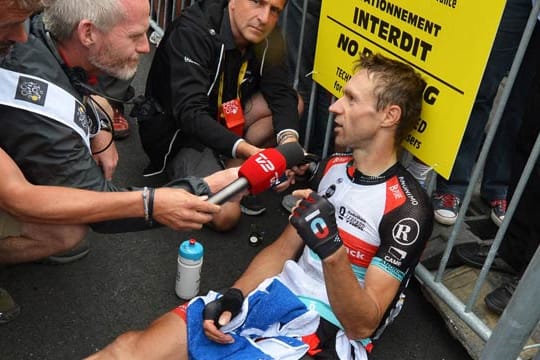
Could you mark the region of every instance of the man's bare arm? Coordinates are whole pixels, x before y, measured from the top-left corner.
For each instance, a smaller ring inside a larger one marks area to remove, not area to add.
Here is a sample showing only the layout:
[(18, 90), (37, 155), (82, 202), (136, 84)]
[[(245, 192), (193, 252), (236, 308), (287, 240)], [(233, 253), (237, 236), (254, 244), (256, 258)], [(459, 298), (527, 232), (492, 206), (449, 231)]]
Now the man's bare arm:
[(328, 297), (333, 310), (343, 326), (347, 336), (351, 339), (359, 339), (368, 337), (372, 335), (398, 291), (400, 282), (376, 266), (370, 265), (367, 270), (365, 278), (365, 286), (361, 287), (352, 270), (345, 248), (341, 248), (323, 261), (323, 270)]
[[(369, 337), (377, 327), (399, 288), (400, 282), (376, 266), (370, 265), (367, 269), (363, 288), (353, 272), (345, 247), (341, 245), (341, 239), (335, 239), (338, 232), (335, 220), (333, 207), (323, 198), (307, 189), (293, 191), (293, 195), (310, 200), (299, 202), (293, 209), (290, 222), (296, 227), (306, 243), (321, 258), (327, 294), (334, 313), (340, 321), (349, 339), (359, 339)], [(309, 224), (305, 221), (306, 217), (315, 214), (314, 209), (320, 221), (326, 224), (327, 232), (323, 237), (319, 232), (317, 237)]]
[[(54, 224), (82, 224), (115, 219), (134, 217), (144, 217), (144, 211), (141, 191), (123, 192), (97, 192), (64, 187), (44, 186), (32, 185), (24, 177), (21, 171), (13, 161), (4, 151), (0, 149), (0, 181), (0, 207), (11, 213), (23, 221)], [(162, 188), (156, 190), (154, 204), (154, 219), (159, 222), (175, 229), (198, 229), (205, 223), (211, 220), (213, 214), (219, 212), (220, 207), (204, 201), (205, 197), (199, 197), (180, 189)], [(234, 173), (228, 173), (223, 175), (223, 182), (234, 180)], [(217, 184), (216, 190), (222, 184)]]

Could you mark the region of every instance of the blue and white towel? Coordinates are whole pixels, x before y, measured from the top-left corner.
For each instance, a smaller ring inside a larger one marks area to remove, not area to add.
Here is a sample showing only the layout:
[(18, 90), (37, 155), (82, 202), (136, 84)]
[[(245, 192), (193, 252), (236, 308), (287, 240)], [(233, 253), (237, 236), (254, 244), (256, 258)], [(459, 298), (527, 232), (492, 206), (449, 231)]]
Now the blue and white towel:
[(189, 358), (196, 360), (220, 359), (241, 360), (264, 360), (269, 359), (290, 360), (299, 359), (308, 351), (308, 346), (301, 341), (301, 337), (315, 332), (319, 323), (319, 316), (317, 312), (310, 310), (285, 286), (278, 279), (270, 278), (261, 283), (258, 288), (249, 294), (244, 301), (241, 312), (220, 330), (232, 335), (235, 341), (231, 344), (219, 344), (210, 340), (205, 336), (202, 325), (204, 306), (221, 295), (211, 291), (206, 296), (194, 298), (190, 303), (187, 310), (187, 325)]

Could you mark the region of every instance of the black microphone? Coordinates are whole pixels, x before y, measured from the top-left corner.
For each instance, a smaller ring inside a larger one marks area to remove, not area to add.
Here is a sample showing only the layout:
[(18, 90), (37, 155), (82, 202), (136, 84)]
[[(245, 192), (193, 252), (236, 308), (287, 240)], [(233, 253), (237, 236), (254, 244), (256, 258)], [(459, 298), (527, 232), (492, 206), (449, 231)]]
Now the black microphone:
[(208, 199), (209, 202), (215, 204), (222, 204), (231, 198), (247, 189), (253, 194), (258, 194), (272, 187), (278, 180), (280, 176), (285, 170), (300, 164), (304, 159), (304, 152), (301, 146), (296, 142), (291, 142), (279, 146), (275, 148), (268, 148), (248, 158), (240, 168), (238, 173), (239, 177), (235, 181), (219, 191)]

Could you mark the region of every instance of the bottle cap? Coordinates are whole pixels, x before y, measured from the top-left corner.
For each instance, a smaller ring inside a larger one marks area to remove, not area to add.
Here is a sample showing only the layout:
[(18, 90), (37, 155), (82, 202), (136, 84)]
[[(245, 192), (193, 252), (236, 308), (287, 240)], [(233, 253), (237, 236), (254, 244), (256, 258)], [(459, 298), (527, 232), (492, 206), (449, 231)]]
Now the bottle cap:
[(251, 232), (253, 233), (250, 233), (248, 238), (249, 244), (250, 245), (256, 247), (254, 246), (258, 246), (262, 239), (260, 238), (262, 238), (260, 234), (255, 232)]
[(179, 248), (178, 252), (180, 256), (186, 259), (193, 260), (198, 260), (202, 258), (204, 251), (202, 244), (198, 242), (194, 239), (189, 239), (191, 240), (186, 240), (182, 242)]
[(248, 241), (250, 246), (258, 246), (262, 241), (263, 240), (262, 231), (260, 231), (257, 225), (251, 223), (250, 228), (250, 233), (248, 237)]

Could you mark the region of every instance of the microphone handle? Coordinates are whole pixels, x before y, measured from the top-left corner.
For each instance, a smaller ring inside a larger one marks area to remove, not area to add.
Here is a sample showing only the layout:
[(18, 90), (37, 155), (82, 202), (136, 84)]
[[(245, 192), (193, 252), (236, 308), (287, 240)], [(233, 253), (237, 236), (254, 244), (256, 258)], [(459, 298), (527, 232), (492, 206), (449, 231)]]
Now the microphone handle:
[(241, 177), (236, 180), (219, 191), (208, 199), (209, 203), (221, 205), (231, 198), (249, 188), (249, 182), (245, 177)]

